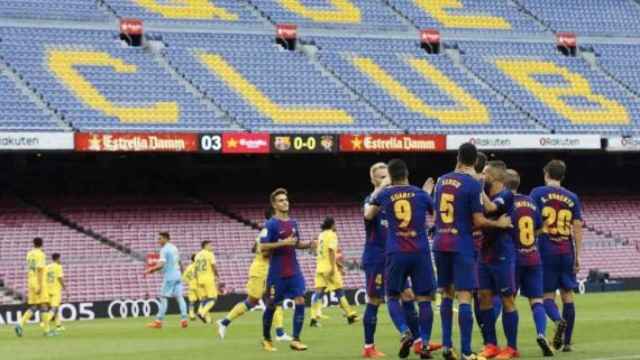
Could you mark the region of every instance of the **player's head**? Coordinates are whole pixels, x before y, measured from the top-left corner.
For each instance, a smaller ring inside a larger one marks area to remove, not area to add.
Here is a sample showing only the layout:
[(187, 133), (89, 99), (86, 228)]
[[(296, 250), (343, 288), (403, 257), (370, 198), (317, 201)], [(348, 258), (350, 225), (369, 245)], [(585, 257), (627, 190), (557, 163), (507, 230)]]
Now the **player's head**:
[(162, 246), (169, 242), (170, 240), (170, 234), (167, 232), (160, 232), (159, 234), (159, 238), (158, 240), (161, 246)]
[(335, 221), (333, 217), (327, 216), (329, 217), (326, 217), (321, 225), (321, 228), (324, 232), (324, 230), (334, 230), (335, 232), (336, 228)]
[(269, 220), (273, 215), (274, 213), (274, 209), (272, 207), (268, 207), (270, 208), (265, 209), (264, 214), (265, 220)]
[(467, 167), (474, 167), (478, 156), (478, 152), (476, 146), (470, 143), (463, 143), (458, 150), (457, 160), (458, 164)]
[(288, 191), (283, 188), (278, 188), (271, 193), (270, 197), (270, 201), (275, 213), (288, 214), (289, 210), (289, 206)]
[(370, 176), (371, 182), (374, 187), (379, 187), (385, 179), (389, 176), (387, 164), (382, 162), (378, 162), (371, 166), (370, 171)]
[(554, 182), (561, 182), (564, 180), (566, 173), (566, 165), (564, 161), (555, 159), (549, 162), (544, 168), (545, 183)]
[(33, 246), (36, 248), (41, 248), (43, 245), (43, 239), (39, 237), (37, 237), (33, 239)]
[(191, 262), (195, 262), (195, 260), (196, 254), (192, 254), (191, 257)]
[(203, 250), (207, 250), (212, 251), (212, 248), (211, 241), (206, 241), (206, 240), (201, 242), (201, 249)]
[(399, 159), (392, 159), (388, 164), (388, 170), (392, 185), (393, 184), (399, 184), (406, 183), (408, 180), (409, 173), (407, 165), (403, 160)]
[(51, 259), (52, 257), (52, 261), (55, 261), (53, 262), (59, 263), (61, 257), (59, 253), (53, 253)]
[(507, 167), (505, 162), (500, 160), (491, 160), (493, 161), (488, 161), (485, 167), (483, 172), (485, 179), (486, 183), (490, 184), (499, 183), (504, 184), (506, 176)]
[(520, 176), (516, 170), (512, 169), (507, 169), (506, 171), (506, 175), (505, 186), (509, 189), (514, 192), (517, 192), (520, 185)]
[(483, 171), (487, 163), (488, 159), (487, 155), (485, 153), (481, 152), (477, 152), (477, 157), (474, 166), (474, 168), (477, 174), (482, 174)]

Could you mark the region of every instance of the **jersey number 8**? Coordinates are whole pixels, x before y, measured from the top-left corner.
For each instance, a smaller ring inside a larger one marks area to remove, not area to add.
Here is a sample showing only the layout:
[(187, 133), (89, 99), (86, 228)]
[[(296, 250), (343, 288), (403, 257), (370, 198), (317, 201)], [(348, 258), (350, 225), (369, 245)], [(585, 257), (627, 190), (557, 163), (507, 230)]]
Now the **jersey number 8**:
[(525, 247), (529, 247), (533, 245), (535, 241), (535, 235), (534, 222), (532, 217), (528, 216), (524, 216), (519, 219), (518, 223), (519, 237), (520, 244)]

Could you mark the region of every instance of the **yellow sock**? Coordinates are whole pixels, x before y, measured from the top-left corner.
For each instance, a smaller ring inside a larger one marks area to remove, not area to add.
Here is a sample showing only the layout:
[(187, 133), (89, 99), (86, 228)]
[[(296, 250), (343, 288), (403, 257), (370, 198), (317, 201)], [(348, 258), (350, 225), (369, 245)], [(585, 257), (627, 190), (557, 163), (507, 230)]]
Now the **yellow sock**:
[(355, 314), (355, 312), (351, 307), (348, 301), (344, 295), (342, 298), (341, 296), (339, 303), (341, 308), (347, 316), (350, 316)]
[(311, 307), (311, 318), (317, 320), (320, 315), (322, 307), (322, 301), (316, 301)]
[(235, 305), (231, 311), (228, 314), (226, 318), (231, 321), (232, 321), (246, 313), (249, 310), (247, 306), (244, 301)]
[(19, 321), (19, 325), (22, 327), (30, 320), (33, 315), (33, 313), (31, 310), (27, 310)]
[(55, 325), (56, 327), (60, 327), (62, 322), (61, 317), (59, 313), (54, 313), (53, 312), (52, 317), (55, 316)]
[(273, 317), (273, 324), (276, 329), (280, 329), (284, 327), (284, 314), (282, 306), (277, 306)]
[(50, 330), (50, 323), (51, 313), (47, 311), (47, 312), (42, 313), (41, 311), (42, 320), (43, 324), (44, 324), (43, 329), (45, 333), (48, 333)]
[(193, 305), (192, 304), (189, 308), (189, 316), (190, 318), (194, 318), (196, 317), (195, 310)]
[(209, 300), (205, 305), (201, 307), (200, 312), (201, 315), (203, 316), (207, 316), (211, 309), (213, 308), (215, 304), (215, 300)]

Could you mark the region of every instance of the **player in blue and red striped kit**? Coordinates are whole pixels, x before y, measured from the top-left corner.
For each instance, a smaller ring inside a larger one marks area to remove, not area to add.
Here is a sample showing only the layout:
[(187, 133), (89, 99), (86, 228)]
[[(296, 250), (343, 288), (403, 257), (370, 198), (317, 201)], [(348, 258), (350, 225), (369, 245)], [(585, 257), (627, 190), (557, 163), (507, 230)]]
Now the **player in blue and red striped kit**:
[(542, 227), (542, 222), (539, 210), (529, 196), (520, 194), (517, 191), (520, 185), (520, 176), (514, 169), (508, 169), (505, 186), (514, 193), (514, 205), (511, 215), (514, 227), (512, 236), (516, 247), (516, 286), (522, 295), (529, 299), (537, 334), (537, 342), (545, 356), (553, 356), (554, 354), (546, 337), (546, 317), (543, 302), (543, 276), (541, 259), (536, 239)]
[[(530, 196), (541, 211), (543, 222), (543, 229), (539, 238), (543, 269), (544, 305), (547, 315), (550, 319), (556, 323), (556, 330), (553, 340), (553, 346), (565, 352), (571, 351), (571, 342), (575, 319), (575, 310), (573, 289), (577, 288), (576, 275), (580, 268), (579, 256), (582, 248), (582, 224), (581, 204), (578, 196), (561, 185), (566, 175), (566, 164), (559, 160), (552, 160), (544, 168), (544, 178), (546, 186), (538, 187), (533, 189)], [(559, 288), (563, 307), (562, 318), (555, 302), (555, 294)]]
[(285, 298), (294, 298), (293, 340), (290, 344), (290, 348), (295, 351), (302, 351), (307, 350), (307, 346), (300, 341), (300, 335), (304, 321), (305, 302), (304, 298), (305, 288), (305, 281), (296, 256), (296, 249), (307, 249), (311, 247), (311, 243), (303, 244), (300, 240), (300, 235), (297, 222), (289, 217), (289, 207), (288, 192), (284, 189), (280, 188), (273, 191), (270, 197), (271, 204), (274, 210), (274, 216), (265, 223), (266, 234), (260, 238), (260, 251), (270, 254), (269, 271), (267, 277), (267, 283), (268, 299), (263, 316), (263, 350), (268, 351), (275, 351), (271, 337), (271, 329), (274, 313), (277, 305), (281, 305)]
[[(520, 356), (517, 350), (517, 337), (519, 317), (515, 304), (515, 249), (511, 229), (485, 229), (481, 252), (480, 266), (478, 270), (480, 303), (480, 314), (485, 345), (480, 355), (487, 358), (508, 359)], [(484, 174), (488, 195), (484, 194), (484, 208), (488, 216), (495, 218), (506, 215), (510, 217), (514, 206), (514, 194), (503, 185), (506, 179), (506, 164), (502, 161), (497, 160), (488, 162), (484, 170)], [(496, 322), (496, 314), (493, 307), (493, 299), (495, 295), (500, 295), (503, 305), (502, 322), (508, 346), (501, 350), (497, 347)]]
[(483, 214), (483, 207), (481, 202), (482, 186), (475, 178), (476, 174), (474, 167), (477, 157), (477, 148), (473, 144), (467, 143), (461, 145), (458, 151), (456, 170), (439, 178), (436, 184), (434, 195), (435, 199), (435, 229), (434, 246), (438, 280), (438, 286), (443, 290), (443, 300), (440, 308), (442, 323), (443, 355), (446, 360), (458, 359), (452, 345), (453, 300), (455, 295), (459, 302), (459, 322), (461, 337), (462, 360), (484, 359), (471, 351), (471, 345), (473, 325), (473, 316), (471, 306), (472, 294), (477, 288), (477, 274), (476, 269), (477, 251), (474, 245), (472, 233), (474, 228), (485, 228), (489, 227), (506, 228), (512, 227), (508, 216), (503, 216), (497, 220), (489, 220)]
[(407, 164), (396, 158), (388, 163), (390, 184), (373, 192), (370, 204), (365, 207), (365, 219), (373, 220), (380, 212), (384, 212), (388, 227), (385, 247), (386, 263), (386, 287), (388, 310), (394, 324), (402, 335), (399, 357), (404, 359), (408, 356), (415, 339), (406, 319), (400, 300), (401, 293), (405, 290), (409, 278), (419, 306), (419, 331), (423, 344), (421, 358), (428, 359), (432, 357), (428, 347), (433, 323), (432, 296), (435, 290), (435, 284), (426, 228), (426, 214), (434, 212), (431, 197), (424, 190), (409, 184)]

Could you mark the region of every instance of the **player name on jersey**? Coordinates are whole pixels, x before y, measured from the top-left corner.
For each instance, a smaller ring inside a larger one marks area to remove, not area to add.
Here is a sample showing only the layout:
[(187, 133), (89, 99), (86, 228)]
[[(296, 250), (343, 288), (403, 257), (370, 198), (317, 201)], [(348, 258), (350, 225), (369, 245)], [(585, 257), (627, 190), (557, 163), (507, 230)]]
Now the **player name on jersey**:
[(446, 146), (446, 139), (444, 135), (401, 135), (373, 134), (371, 135), (342, 135), (340, 138), (340, 150), (343, 152), (440, 152), (445, 150)]
[(113, 133), (109, 134), (93, 133), (77, 133), (75, 136), (75, 147), (76, 151), (117, 152), (194, 152), (198, 150), (198, 134), (166, 133)]

